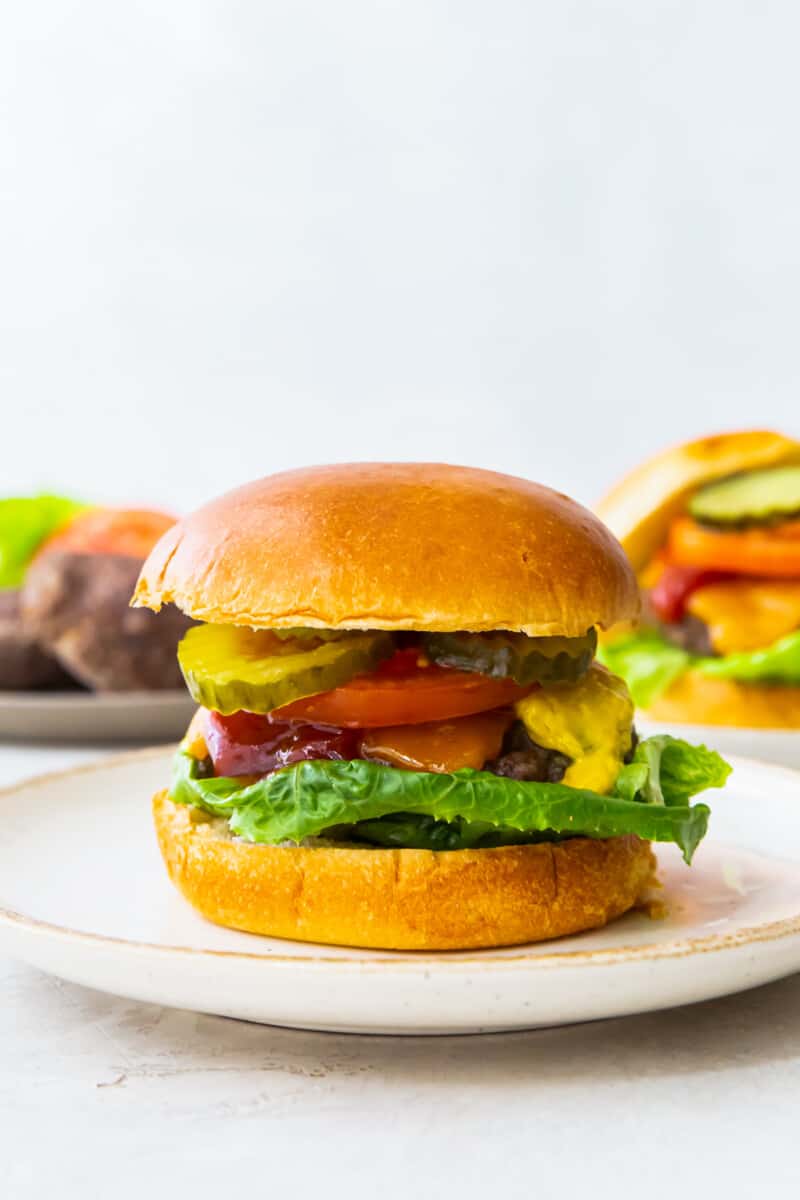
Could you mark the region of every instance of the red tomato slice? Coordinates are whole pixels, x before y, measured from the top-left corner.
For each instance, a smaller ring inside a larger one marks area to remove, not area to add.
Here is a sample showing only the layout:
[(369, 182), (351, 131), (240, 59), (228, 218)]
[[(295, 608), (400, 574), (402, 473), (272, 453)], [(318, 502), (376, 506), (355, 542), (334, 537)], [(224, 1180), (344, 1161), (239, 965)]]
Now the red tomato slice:
[(688, 517), (681, 517), (672, 522), (666, 547), (668, 560), (679, 565), (760, 577), (800, 578), (800, 521), (796, 520), (772, 527), (756, 527), (739, 531), (720, 532), (703, 527)]
[(54, 550), (93, 554), (119, 554), (144, 559), (164, 532), (175, 523), (175, 518), (156, 510), (125, 510), (94, 508), (80, 513), (59, 529), (43, 544), (38, 553), (42, 555)]
[(464, 716), (510, 705), (532, 690), (531, 686), (520, 686), (512, 680), (489, 678), (476, 673), (463, 672), (434, 666), (419, 666), (419, 652), (415, 650), (401, 651), (371, 674), (358, 676), (339, 688), (294, 702), (275, 711), (272, 716), (280, 720), (301, 721), (338, 727), (365, 728), (416, 724)]

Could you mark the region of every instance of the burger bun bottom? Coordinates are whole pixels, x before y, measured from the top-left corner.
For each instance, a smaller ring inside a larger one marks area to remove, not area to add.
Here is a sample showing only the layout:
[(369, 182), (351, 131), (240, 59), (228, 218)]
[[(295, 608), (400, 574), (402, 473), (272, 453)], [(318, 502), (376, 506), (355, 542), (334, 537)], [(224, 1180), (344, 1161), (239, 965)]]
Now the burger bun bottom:
[(649, 843), (631, 835), (601, 840), (577, 837), (560, 842), (477, 850), (445, 851), (338, 846), (323, 842), (309, 846), (250, 844), (232, 837), (226, 821), (171, 801), (164, 790), (153, 798), (153, 813), (159, 845), (172, 882), (195, 909), (213, 923), (252, 933), (301, 941), (398, 950), (453, 950), (530, 943), (596, 928), (645, 902), (654, 883), (655, 858)]

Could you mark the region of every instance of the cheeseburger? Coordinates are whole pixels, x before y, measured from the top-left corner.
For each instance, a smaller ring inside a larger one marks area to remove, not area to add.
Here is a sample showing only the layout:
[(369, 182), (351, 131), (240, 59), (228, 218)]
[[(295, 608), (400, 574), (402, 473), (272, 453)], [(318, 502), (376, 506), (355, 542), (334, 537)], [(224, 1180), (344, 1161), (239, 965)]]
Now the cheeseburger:
[(179, 688), (183, 684), (175, 657), (176, 645), (191, 622), (177, 611), (131, 613), (129, 606), (130, 595), (147, 555), (164, 532), (174, 523), (174, 517), (154, 510), (129, 510), (90, 506), (62, 496), (47, 495), (0, 499), (0, 689), (9, 691), (80, 687), (102, 692), (125, 692)]
[(772, 432), (750, 431), (709, 437), (670, 449), (637, 468), (602, 500), (597, 510), (621, 541), (639, 577), (643, 600), (642, 626), (603, 648), (603, 660), (625, 677), (638, 704), (653, 718), (667, 721), (800, 730), (800, 443)]
[(317, 467), (274, 475), (221, 497), (164, 534), (142, 568), (133, 603), (157, 609), (169, 601), (196, 621), (179, 646), (179, 661), (189, 689), (200, 706), (177, 755), (172, 784), (153, 799), (155, 828), (170, 878), (202, 915), (225, 926), (277, 937), (368, 947), (430, 949), (494, 946), (551, 938), (602, 925), (642, 902), (654, 879), (653, 841), (677, 843), (688, 863), (707, 827), (708, 807), (688, 802), (702, 788), (722, 785), (729, 769), (716, 754), (667, 737), (637, 743), (626, 684), (594, 661), (596, 631), (637, 617), (639, 602), (635, 578), (619, 544), (597, 518), (569, 499), (537, 484), (491, 472), (445, 465), (384, 463)]

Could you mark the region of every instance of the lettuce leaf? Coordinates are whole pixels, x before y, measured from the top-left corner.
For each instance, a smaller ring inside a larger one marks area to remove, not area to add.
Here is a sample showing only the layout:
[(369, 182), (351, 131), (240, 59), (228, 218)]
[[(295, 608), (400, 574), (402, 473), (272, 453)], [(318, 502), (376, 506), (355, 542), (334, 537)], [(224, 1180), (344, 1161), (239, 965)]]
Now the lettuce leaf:
[(669, 643), (655, 631), (643, 630), (623, 637), (601, 648), (597, 656), (611, 671), (625, 679), (635, 703), (642, 708), (647, 708), (684, 671), (691, 667), (711, 677), (750, 682), (800, 685), (800, 629), (786, 636), (767, 648), (717, 657), (696, 657)]
[(667, 642), (655, 631), (641, 630), (604, 645), (598, 651), (598, 659), (610, 670), (624, 679), (637, 707), (646, 708), (680, 676), (691, 665), (691, 657), (686, 651)]
[(17, 588), (22, 584), (27, 566), (43, 541), (62, 524), (86, 506), (69, 498), (46, 494), (33, 497), (0, 499), (0, 589)]
[[(684, 802), (699, 790), (723, 785), (730, 769), (716, 753), (670, 738), (660, 738), (655, 748), (641, 742), (632, 763), (621, 774), (621, 788), (612, 797), (551, 783), (521, 782), (470, 769), (444, 774), (405, 771), (362, 760), (300, 762), (243, 787), (237, 778), (205, 778), (203, 765), (183, 753), (177, 756), (171, 798), (227, 818), (232, 832), (248, 841), (272, 844), (335, 832), (387, 844), (433, 845), (449, 849), (533, 839), (537, 835), (608, 837), (632, 833), (650, 840), (677, 843), (688, 863), (707, 828), (709, 809), (704, 803), (690, 807)], [(394, 830), (373, 824), (392, 817)], [(409, 822), (409, 816), (427, 817), (428, 822)], [(439, 822), (456, 827), (448, 830), (437, 827)]]
[(624, 798), (657, 805), (680, 806), (704, 789), (723, 787), (731, 772), (731, 767), (718, 753), (700, 745), (694, 745), (667, 735), (657, 735), (639, 742), (630, 763), (623, 767), (615, 784), (614, 793)]
[(360, 821), (346, 828), (348, 838), (371, 845), (392, 848), (414, 848), (440, 851), (447, 850), (486, 848), (563, 840), (565, 836), (551, 831), (523, 832), (483, 822), (469, 822), (458, 818), (451, 821), (439, 820), (426, 814), (406, 813), (390, 814), (380, 818)]
[(744, 682), (757, 681), (790, 684), (800, 684), (800, 629), (784, 637), (769, 647), (749, 652), (734, 653), (723, 657), (698, 660), (696, 664), (699, 670), (712, 677), (732, 679)]

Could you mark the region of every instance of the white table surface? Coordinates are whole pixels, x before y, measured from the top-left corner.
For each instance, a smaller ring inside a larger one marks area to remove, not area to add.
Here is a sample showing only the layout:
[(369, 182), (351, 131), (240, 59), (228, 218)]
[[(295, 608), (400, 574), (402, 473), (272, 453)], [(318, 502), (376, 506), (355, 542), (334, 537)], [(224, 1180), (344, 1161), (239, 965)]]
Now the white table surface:
[[(88, 991), (0, 957), (0, 1196), (7, 1200), (49, 1197), (115, 1200), (287, 1196), (484, 1197), (495, 1188), (507, 1196), (722, 1197), (791, 1196), (800, 1182), (797, 1136), (800, 1084), (800, 976), (734, 997), (661, 1014), (514, 1035), (403, 1039), (303, 1033), (153, 1007)], [(0, 746), (0, 784), (95, 756), (99, 750)]]

